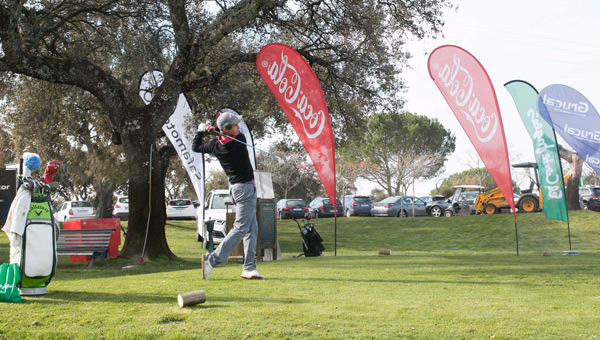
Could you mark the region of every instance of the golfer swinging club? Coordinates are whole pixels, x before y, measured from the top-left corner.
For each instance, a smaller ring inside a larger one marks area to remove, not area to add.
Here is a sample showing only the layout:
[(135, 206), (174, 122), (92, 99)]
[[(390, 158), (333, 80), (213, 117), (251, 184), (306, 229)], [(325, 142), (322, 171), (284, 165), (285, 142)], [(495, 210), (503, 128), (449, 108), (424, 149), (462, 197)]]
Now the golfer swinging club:
[(263, 275), (259, 274), (256, 269), (256, 247), (258, 226), (256, 216), (256, 205), (257, 195), (253, 171), (246, 145), (234, 141), (234, 139), (246, 143), (245, 135), (241, 134), (238, 124), (243, 118), (233, 110), (225, 108), (220, 111), (216, 122), (223, 135), (220, 134), (217, 138), (204, 143), (202, 141), (204, 131), (213, 132), (216, 128), (208, 124), (200, 124), (192, 146), (194, 152), (212, 154), (218, 159), (228, 178), (230, 195), (236, 208), (236, 218), (232, 228), (214, 252), (202, 255), (202, 265), (203, 279), (208, 280), (212, 269), (226, 261), (242, 239), (244, 240), (244, 262), (241, 277), (247, 279), (264, 279)]

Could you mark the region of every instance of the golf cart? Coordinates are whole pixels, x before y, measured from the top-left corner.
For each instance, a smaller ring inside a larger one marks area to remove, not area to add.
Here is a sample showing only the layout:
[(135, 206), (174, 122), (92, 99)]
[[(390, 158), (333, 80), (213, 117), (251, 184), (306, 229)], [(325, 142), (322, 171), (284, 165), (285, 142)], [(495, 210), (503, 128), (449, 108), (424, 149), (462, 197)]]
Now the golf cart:
[(474, 213), (474, 207), (473, 207), (475, 200), (480, 194), (484, 192), (485, 188), (481, 186), (475, 185), (460, 185), (454, 187), (455, 191), (449, 206), (445, 209), (444, 214), (445, 217), (450, 217), (456, 215), (470, 215)]

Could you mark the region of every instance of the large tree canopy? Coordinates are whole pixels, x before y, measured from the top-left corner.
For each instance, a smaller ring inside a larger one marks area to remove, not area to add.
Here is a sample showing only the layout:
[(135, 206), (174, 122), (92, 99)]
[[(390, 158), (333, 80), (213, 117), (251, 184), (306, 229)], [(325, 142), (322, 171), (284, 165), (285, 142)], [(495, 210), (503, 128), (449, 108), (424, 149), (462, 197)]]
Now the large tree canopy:
[[(0, 72), (20, 74), (49, 82), (71, 85), (91, 93), (101, 104), (112, 127), (115, 141), (121, 141), (128, 168), (130, 204), (129, 228), (123, 251), (124, 256), (138, 257), (143, 247), (146, 222), (150, 220), (147, 254), (151, 257), (172, 256), (165, 238), (164, 180), (154, 180), (149, 194), (149, 169), (154, 179), (161, 179), (166, 171), (160, 157), (149, 158), (150, 146), (161, 136), (161, 127), (174, 109), (180, 92), (189, 93), (197, 114), (212, 114), (215, 108), (238, 105), (253, 111), (246, 121), (253, 127), (260, 126), (271, 111), (280, 114), (265, 88), (253, 73), (257, 52), (264, 44), (277, 41), (291, 45), (308, 60), (322, 83), (336, 132), (361, 124), (364, 113), (376, 107), (380, 110), (401, 105), (399, 95), (404, 85), (398, 76), (409, 55), (402, 48), (407, 38), (438, 34), (441, 24), (441, 12), (449, 5), (447, 0), (392, 1), (360, 0), (290, 1), (280, 0), (204, 1), (164, 0), (160, 1), (106, 0), (27, 1), (5, 0), (0, 3)], [(148, 69), (161, 69), (166, 77), (149, 105), (145, 106), (137, 96), (137, 78)]]
[(397, 195), (406, 192), (408, 186), (418, 179), (427, 179), (435, 176), (443, 166), (449, 154), (453, 153), (455, 148), (455, 137), (447, 130), (437, 120), (407, 112), (399, 114), (392, 113), (371, 115), (368, 119), (366, 135), (361, 139), (354, 141), (353, 146), (359, 160), (371, 165), (370, 170), (364, 173), (364, 177), (379, 184), (390, 195)]
[(13, 81), (12, 95), (7, 98), (7, 104), (1, 110), (11, 135), (10, 142), (18, 150), (37, 152), (44, 161), (60, 159), (62, 170), (56, 178), (61, 185), (58, 193), (63, 201), (73, 199), (87, 199), (93, 188), (94, 202), (101, 218), (111, 217), (113, 194), (118, 185), (125, 182), (126, 174), (123, 170), (125, 163), (122, 156), (121, 147), (110, 143), (111, 128), (102, 107), (89, 93), (75, 87), (49, 83), (29, 78)]

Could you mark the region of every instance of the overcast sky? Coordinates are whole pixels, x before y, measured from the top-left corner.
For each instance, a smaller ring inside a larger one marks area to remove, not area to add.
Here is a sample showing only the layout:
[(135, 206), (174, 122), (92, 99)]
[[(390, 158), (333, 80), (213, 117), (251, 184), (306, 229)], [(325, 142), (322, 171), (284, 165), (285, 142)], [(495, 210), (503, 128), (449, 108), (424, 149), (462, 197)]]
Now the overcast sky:
[[(447, 162), (445, 175), (468, 169), (469, 154), (476, 154), (474, 149), (452, 112), (428, 74), (427, 63), (429, 53), (439, 46), (448, 44), (460, 46), (475, 56), (488, 72), (495, 88), (504, 125), (511, 161), (534, 161), (532, 142), (520, 118), (510, 95), (503, 85), (508, 81), (519, 79), (529, 82), (539, 91), (550, 84), (563, 84), (573, 87), (585, 96), (598, 108), (600, 101), (600, 90), (597, 83), (600, 78), (600, 40), (597, 36), (598, 28), (597, 15), (600, 11), (600, 1), (539, 1), (509, 0), (501, 1), (461, 0), (457, 12), (449, 11), (444, 17), (446, 24), (443, 29), (444, 37), (413, 42), (408, 45), (413, 57), (410, 62), (411, 68), (402, 75), (410, 89), (403, 95), (406, 100), (405, 110), (437, 119), (457, 137), (456, 151)], [(415, 184), (417, 196), (428, 194), (435, 186), (432, 181)], [(361, 180), (358, 193), (368, 194), (374, 186)]]

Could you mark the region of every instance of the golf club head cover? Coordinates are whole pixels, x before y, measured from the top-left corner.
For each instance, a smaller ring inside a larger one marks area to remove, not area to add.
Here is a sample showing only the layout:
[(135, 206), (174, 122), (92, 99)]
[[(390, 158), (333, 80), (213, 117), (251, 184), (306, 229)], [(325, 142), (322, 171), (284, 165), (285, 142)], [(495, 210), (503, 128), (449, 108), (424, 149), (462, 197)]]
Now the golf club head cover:
[(42, 183), (47, 184), (48, 184), (52, 183), (54, 176), (58, 170), (60, 166), (59, 162), (55, 160), (48, 162), (45, 171), (42, 181)]
[(23, 162), (24, 166), (23, 173), (24, 177), (31, 176), (31, 172), (39, 169), (41, 165), (41, 161), (39, 156), (37, 153), (25, 152), (23, 155)]

